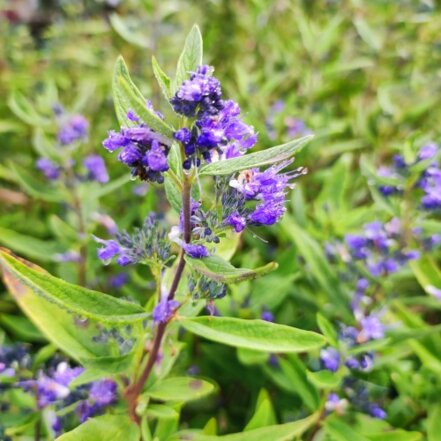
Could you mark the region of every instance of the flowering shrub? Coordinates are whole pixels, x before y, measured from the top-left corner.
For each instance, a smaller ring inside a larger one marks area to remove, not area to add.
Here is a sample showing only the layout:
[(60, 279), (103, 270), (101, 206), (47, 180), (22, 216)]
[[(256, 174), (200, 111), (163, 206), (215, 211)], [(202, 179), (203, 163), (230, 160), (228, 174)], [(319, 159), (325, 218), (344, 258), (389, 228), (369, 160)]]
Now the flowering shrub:
[[(441, 298), (440, 253), (440, 158), (437, 127), (437, 13), (435, 5), (358, 4), (268, 2), (194, 4), (181, 11), (177, 2), (100, 2), (93, 4), (65, 2), (49, 15), (8, 5), (1, 28), (14, 37), (2, 49), (5, 56), (1, 74), (8, 98), (0, 107), (0, 133), (5, 133), (4, 160), (0, 169), (0, 267), (5, 288), (0, 290), (0, 439), (156, 441), (207, 440), (437, 440), (440, 384), (439, 302)], [(205, 26), (207, 55), (203, 56), (201, 35), (197, 25), (189, 32), (175, 68), (172, 64), (187, 14), (192, 21), (194, 13)], [(151, 59), (152, 75), (144, 70), (148, 50), (159, 54)], [(113, 82), (108, 76), (118, 52), (124, 53), (114, 63)]]

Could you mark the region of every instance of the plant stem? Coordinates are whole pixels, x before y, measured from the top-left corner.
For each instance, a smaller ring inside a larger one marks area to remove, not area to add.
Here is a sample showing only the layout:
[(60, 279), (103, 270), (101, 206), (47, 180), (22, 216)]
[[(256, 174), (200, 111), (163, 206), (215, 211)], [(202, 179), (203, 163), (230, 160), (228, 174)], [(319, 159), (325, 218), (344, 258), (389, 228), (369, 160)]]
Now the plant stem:
[[(153, 345), (149, 354), (145, 367), (137, 381), (126, 389), (125, 396), (128, 403), (128, 410), (130, 418), (139, 425), (140, 420), (136, 412), (137, 401), (142, 390), (150, 375), (158, 356), (161, 345), (168, 322), (160, 322), (157, 326), (153, 341)], [(190, 243), (191, 239), (191, 224), (190, 220), (191, 214), (191, 182), (188, 176), (185, 175), (182, 195), (183, 209), (183, 222), (184, 230), (183, 234), (185, 243)], [(170, 289), (167, 300), (172, 300), (175, 294), (181, 280), (186, 263), (183, 250), (181, 250), (176, 271)]]

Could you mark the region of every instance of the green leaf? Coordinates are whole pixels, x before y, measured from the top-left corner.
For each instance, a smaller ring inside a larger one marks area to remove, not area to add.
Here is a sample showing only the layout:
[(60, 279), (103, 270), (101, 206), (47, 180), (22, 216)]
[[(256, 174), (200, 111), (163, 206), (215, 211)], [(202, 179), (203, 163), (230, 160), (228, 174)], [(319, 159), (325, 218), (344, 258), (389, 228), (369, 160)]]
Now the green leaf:
[(200, 176), (207, 175), (215, 176), (226, 175), (230, 175), (236, 172), (261, 166), (273, 164), (290, 158), (302, 147), (313, 138), (313, 135), (310, 135), (294, 140), (282, 145), (277, 146), (254, 153), (247, 154), (243, 156), (211, 163), (201, 167), (199, 173)]
[(255, 278), (266, 274), (277, 269), (277, 263), (272, 262), (262, 267), (253, 270), (242, 268), (236, 268), (228, 262), (216, 255), (201, 259), (195, 259), (185, 255), (185, 260), (193, 270), (215, 281), (226, 283), (238, 283), (242, 281)]
[(128, 416), (120, 415), (105, 415), (89, 419), (84, 423), (80, 425), (75, 429), (57, 438), (57, 441), (136, 441), (140, 441), (140, 429)]
[(260, 392), (257, 400), (255, 412), (245, 428), (244, 427), (244, 431), (248, 431), (259, 428), (273, 425), (277, 422), (274, 411), (268, 392), (264, 388)]
[(334, 327), (330, 321), (324, 316), (320, 313), (317, 313), (316, 319), (317, 321), (318, 326), (323, 335), (328, 338), (329, 342), (333, 344), (335, 347), (337, 344), (337, 332), (336, 332)]
[(135, 16), (128, 16), (122, 17), (116, 13), (113, 13), (109, 15), (110, 22), (113, 28), (119, 35), (122, 38), (131, 44), (146, 49), (150, 49), (151, 45), (148, 33), (145, 32), (145, 23), (139, 15)]
[(426, 293), (433, 295), (436, 289), (441, 290), (441, 272), (432, 257), (426, 255), (422, 257), (416, 261), (412, 261), (409, 263), (412, 270), (419, 283)]
[(332, 372), (325, 370), (315, 372), (311, 372), (307, 371), (307, 377), (310, 381), (313, 384), (317, 387), (321, 389), (334, 389), (339, 386), (340, 380), (336, 374)]
[(200, 65), (202, 65), (203, 49), (203, 43), (201, 33), (198, 26), (194, 25), (186, 38), (183, 50), (180, 55), (177, 65), (176, 74), (174, 82), (174, 88), (173, 92), (177, 91), (182, 83), (189, 78), (191, 72), (195, 72)]
[(0, 243), (14, 250), (14, 252), (21, 253), (32, 259), (36, 259), (47, 262), (57, 260), (53, 257), (58, 253), (65, 251), (59, 244), (53, 241), (37, 239), (31, 236), (23, 235), (12, 230), (0, 227)]
[(0, 314), (0, 323), (4, 329), (8, 331), (14, 335), (22, 341), (29, 342), (44, 342), (46, 341), (44, 337), (34, 325), (26, 317), (14, 315), (6, 314), (2, 313), (4, 314)]
[(429, 411), (427, 422), (427, 429), (428, 441), (439, 441), (441, 433), (441, 404), (439, 403), (432, 407)]
[(181, 319), (179, 323), (188, 331), (213, 341), (236, 347), (241, 347), (261, 351), (277, 353), (280, 352), (303, 352), (321, 347), (326, 341), (321, 335), (287, 326), (272, 323), (261, 320), (245, 320), (236, 318), (222, 317), (211, 317), (203, 316), (201, 317)]
[(324, 424), (325, 432), (329, 434), (335, 441), (368, 441), (370, 439), (360, 434), (355, 431), (348, 425), (336, 417), (332, 416), (332, 417), (327, 418)]
[(237, 356), (239, 361), (243, 364), (249, 366), (247, 365), (265, 364), (268, 360), (269, 354), (264, 352), (252, 350), (241, 347), (237, 348)]
[(214, 392), (215, 390), (215, 386), (207, 381), (199, 378), (191, 377), (172, 377), (155, 383), (143, 394), (141, 399), (147, 397), (163, 401), (180, 401), (185, 402), (199, 399)]
[(171, 90), (171, 79), (167, 76), (158, 63), (155, 57), (152, 55), (152, 67), (154, 75), (163, 94), (168, 102), (172, 97)]
[[(101, 342), (94, 340), (102, 331), (104, 326), (112, 326), (114, 330), (118, 329), (123, 337), (128, 332), (132, 338), (137, 338), (139, 343), (144, 332), (141, 321), (145, 314), (140, 312), (142, 308), (99, 293), (70, 285), (64, 282), (60, 284), (57, 279), (53, 277), (37, 266), (23, 260), (18, 260), (0, 249), (0, 265), (3, 271), (3, 278), (7, 287), (20, 307), (44, 335), (55, 345), (73, 358), (83, 363), (87, 368), (89, 364), (113, 374), (119, 368), (127, 371), (133, 353), (119, 355), (115, 352), (116, 348), (112, 338), (107, 342)], [(130, 331), (125, 331), (128, 326)]]
[[(423, 441), (423, 435), (419, 432), (412, 431), (412, 432), (407, 431), (399, 429), (388, 432), (366, 434), (367, 438), (372, 441)], [(439, 440), (439, 436), (438, 438), (434, 438), (434, 440)], [(429, 441), (433, 441), (430, 439), (429, 437)]]
[(49, 119), (43, 117), (37, 112), (32, 104), (24, 95), (19, 92), (15, 91), (9, 96), (8, 103), (9, 107), (14, 114), (22, 120), (27, 123), (34, 126), (41, 126), (49, 124)]
[(167, 199), (174, 210), (178, 213), (180, 213), (182, 205), (182, 194), (180, 190), (168, 172), (166, 172), (164, 178), (164, 186), (166, 194)]
[(23, 168), (18, 168), (13, 162), (9, 163), (9, 168), (17, 182), (23, 189), (27, 193), (35, 198), (51, 202), (65, 202), (70, 199), (68, 194), (63, 190), (49, 185), (37, 179), (31, 174)]
[(160, 404), (149, 404), (149, 405), (146, 412), (148, 416), (153, 417), (158, 419), (165, 418), (174, 418), (179, 417), (179, 413), (176, 410), (169, 406), (167, 406)]
[(107, 195), (112, 193), (129, 182), (130, 182), (131, 178), (130, 174), (126, 173), (116, 179), (112, 179), (109, 183), (103, 185), (95, 186), (93, 193), (95, 197), (99, 198)]
[(165, 136), (163, 142), (170, 145), (174, 130), (167, 124), (157, 116), (155, 112), (147, 108), (147, 102), (139, 90), (134, 84), (131, 79), (126, 65), (123, 58), (119, 56), (115, 65), (113, 79), (113, 90), (116, 113), (121, 126), (126, 126), (132, 124), (127, 119), (126, 115), (129, 110), (134, 111), (140, 119), (156, 132)]
[(41, 268), (26, 261), (15, 257), (6, 250), (0, 248), (0, 263), (4, 276), (14, 297), (19, 300), (23, 290), (29, 290), (55, 305), (84, 317), (94, 318), (104, 323), (114, 324), (139, 322), (150, 316), (141, 307), (126, 301), (95, 291), (68, 283), (49, 274)]
[(315, 423), (318, 416), (316, 413), (306, 418), (289, 423), (269, 426), (238, 433), (220, 436), (212, 436), (192, 431), (181, 432), (171, 437), (168, 441), (225, 441), (292, 441), (294, 438), (299, 437)]

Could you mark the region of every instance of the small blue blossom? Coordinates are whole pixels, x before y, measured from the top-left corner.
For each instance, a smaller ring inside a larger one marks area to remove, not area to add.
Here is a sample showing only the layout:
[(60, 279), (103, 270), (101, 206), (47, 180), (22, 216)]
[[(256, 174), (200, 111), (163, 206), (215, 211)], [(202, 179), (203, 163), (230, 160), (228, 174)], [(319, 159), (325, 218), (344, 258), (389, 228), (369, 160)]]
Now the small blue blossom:
[(105, 183), (109, 181), (109, 176), (106, 168), (105, 163), (102, 157), (98, 155), (89, 155), (84, 158), (83, 163), (84, 167), (88, 170), (88, 179), (96, 181), (100, 183)]
[(78, 114), (70, 116), (65, 120), (63, 120), (58, 133), (58, 140), (61, 145), (65, 146), (73, 143), (80, 140), (83, 140), (87, 137), (89, 124), (87, 120), (83, 116)]
[(200, 244), (188, 244), (184, 243), (183, 242), (182, 247), (185, 253), (189, 256), (197, 259), (209, 257), (209, 255), (210, 255), (208, 250), (204, 245)]
[(155, 307), (152, 313), (153, 319), (155, 323), (166, 323), (173, 315), (176, 310), (180, 304), (177, 300), (168, 300), (167, 298), (163, 298)]
[(39, 158), (36, 163), (36, 165), (37, 169), (41, 171), (48, 180), (56, 180), (59, 178), (61, 169), (59, 166), (49, 159), (45, 158)]
[(328, 347), (320, 351), (320, 360), (323, 368), (332, 372), (335, 372), (339, 369), (341, 361), (340, 353), (336, 349), (332, 347)]

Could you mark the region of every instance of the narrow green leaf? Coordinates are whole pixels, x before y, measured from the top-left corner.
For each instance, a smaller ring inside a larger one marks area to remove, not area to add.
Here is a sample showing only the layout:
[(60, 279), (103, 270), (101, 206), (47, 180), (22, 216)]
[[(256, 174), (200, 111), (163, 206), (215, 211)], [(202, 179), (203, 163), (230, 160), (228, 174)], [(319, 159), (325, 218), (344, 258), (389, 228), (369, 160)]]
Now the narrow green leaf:
[(171, 92), (171, 79), (167, 76), (158, 63), (155, 57), (152, 55), (152, 67), (154, 75), (163, 94), (168, 102), (172, 97)]
[[(407, 431), (399, 429), (388, 432), (366, 434), (367, 438), (372, 441), (423, 441), (423, 437), (422, 433), (413, 431)], [(438, 438), (434, 438), (434, 440), (439, 440), (439, 436)], [(431, 441), (430, 437), (428, 441)]]
[(432, 257), (428, 256), (423, 256), (416, 261), (412, 261), (409, 263), (412, 270), (419, 283), (426, 293), (433, 295), (436, 289), (441, 290), (441, 272)]
[(172, 407), (160, 404), (149, 404), (146, 413), (148, 416), (159, 419), (164, 418), (174, 418), (179, 417), (179, 413), (174, 409)]
[(178, 60), (175, 79), (174, 82), (174, 88), (173, 92), (175, 92), (185, 80), (189, 78), (191, 72), (196, 71), (199, 66), (202, 65), (203, 51), (203, 43), (201, 33), (198, 26), (194, 25), (186, 38), (183, 50), (182, 51)]
[(370, 439), (358, 433), (348, 425), (336, 417), (332, 416), (332, 417), (327, 418), (324, 425), (325, 431), (327, 433), (336, 441), (368, 441)]
[(140, 429), (128, 416), (120, 415), (104, 415), (98, 417), (89, 419), (84, 423), (73, 430), (60, 436), (57, 441), (136, 441), (140, 441)]
[(317, 313), (316, 319), (317, 321), (318, 326), (323, 335), (328, 338), (329, 342), (333, 344), (333, 345), (337, 345), (337, 333), (334, 327), (330, 321), (324, 316), (320, 313)]
[(427, 423), (427, 429), (428, 441), (439, 441), (441, 433), (441, 403), (439, 403), (430, 408)]
[(194, 259), (188, 256), (185, 257), (186, 261), (193, 270), (215, 281), (226, 283), (238, 283), (242, 281), (255, 278), (266, 274), (277, 269), (277, 263), (272, 262), (262, 267), (253, 270), (242, 268), (236, 268), (228, 262), (216, 255), (201, 259)]
[(199, 399), (214, 392), (216, 387), (211, 383), (203, 379), (192, 377), (171, 377), (153, 384), (142, 396), (164, 401), (178, 401), (185, 402)]
[(310, 381), (313, 384), (317, 387), (321, 389), (334, 389), (340, 384), (340, 380), (336, 374), (332, 372), (325, 370), (315, 372), (311, 372), (307, 371), (307, 377)]
[(244, 427), (244, 431), (248, 431), (259, 428), (269, 426), (276, 424), (276, 418), (275, 413), (268, 393), (264, 388), (260, 392), (257, 400), (255, 412), (245, 428)]
[(127, 67), (121, 55), (117, 60), (115, 65), (113, 79), (113, 90), (116, 113), (119, 121), (122, 126), (126, 126), (130, 124), (126, 116), (127, 112), (130, 110), (134, 111), (141, 120), (147, 124), (152, 129), (166, 137), (164, 140), (165, 143), (171, 143), (174, 130), (154, 113), (155, 112), (147, 108), (147, 102), (139, 90), (131, 80)]
[(57, 243), (53, 241), (38, 239), (34, 237), (25, 235), (15, 232), (15, 231), (0, 227), (0, 244), (1, 244), (10, 248), (15, 252), (23, 254), (30, 258), (46, 262), (55, 260), (54, 256), (58, 253), (64, 252), (64, 248)]
[(51, 202), (65, 202), (69, 199), (69, 195), (62, 189), (53, 187), (37, 179), (27, 171), (22, 168), (20, 168), (11, 162), (8, 166), (14, 177), (18, 183), (23, 189), (24, 191), (35, 198)]
[(200, 317), (181, 319), (179, 323), (188, 331), (213, 341), (236, 347), (241, 347), (261, 351), (277, 353), (280, 352), (301, 352), (319, 348), (325, 343), (325, 339), (321, 335), (287, 326), (268, 322), (261, 320), (245, 320), (236, 318), (220, 317), (211, 317), (204, 316)]
[(14, 114), (23, 121), (31, 125), (36, 126), (41, 126), (46, 125), (50, 122), (48, 119), (41, 116), (35, 109), (32, 103), (20, 92), (15, 91), (9, 96), (8, 103), (9, 107)]
[(140, 306), (105, 294), (68, 283), (49, 274), (41, 268), (22, 259), (18, 259), (13, 256), (5, 249), (0, 249), (0, 265), (7, 283), (14, 297), (19, 299), (23, 290), (29, 290), (48, 301), (80, 316), (93, 318), (105, 323), (127, 323), (138, 322), (150, 316)]
[(257, 152), (234, 158), (215, 162), (202, 166), (199, 172), (199, 176), (208, 175), (212, 175), (216, 176), (225, 175), (230, 175), (236, 172), (279, 162), (290, 158), (302, 147), (313, 138), (313, 135), (309, 135), (304, 137), (294, 140), (282, 145), (277, 146)]
[(307, 418), (289, 423), (264, 427), (244, 432), (220, 436), (215, 436), (205, 435), (199, 432), (191, 431), (187, 431), (181, 432), (171, 437), (168, 441), (225, 441), (292, 441), (294, 438), (299, 437), (315, 423), (318, 417), (317, 413), (307, 417)]
[(178, 213), (180, 213), (182, 205), (182, 193), (173, 179), (170, 174), (171, 173), (166, 172), (164, 178), (164, 186), (166, 194), (167, 199), (173, 209)]

